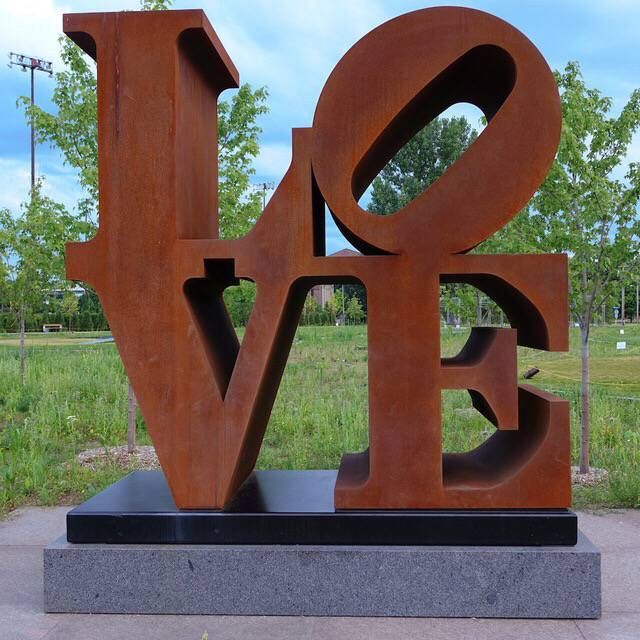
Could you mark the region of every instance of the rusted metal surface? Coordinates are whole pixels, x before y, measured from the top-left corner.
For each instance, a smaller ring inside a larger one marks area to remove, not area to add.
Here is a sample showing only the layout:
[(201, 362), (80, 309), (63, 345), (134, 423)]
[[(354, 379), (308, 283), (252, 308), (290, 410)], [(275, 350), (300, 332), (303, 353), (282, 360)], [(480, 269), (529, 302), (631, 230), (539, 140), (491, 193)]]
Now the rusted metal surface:
[[(542, 56), (520, 32), (493, 16), (465, 8), (437, 8), (413, 12), (385, 23), (360, 40), (338, 63), (321, 93), (311, 128), (293, 129), (293, 163), (251, 233), (237, 241), (217, 239), (216, 99), (222, 90), (238, 85), (238, 74), (202, 11), (66, 15), (64, 31), (98, 60), (100, 227), (94, 240), (67, 246), (68, 277), (90, 282), (98, 292), (177, 505), (182, 508), (220, 508), (227, 504), (254, 466), (307, 292), (313, 284), (361, 282), (368, 295), (369, 450), (344, 456), (335, 490), (336, 508), (510, 508), (570, 506), (568, 403), (516, 381), (516, 344), (550, 350), (567, 350), (567, 262), (563, 255), (465, 255), (502, 226), (525, 205), (546, 174), (559, 142), (561, 111), (554, 79)], [(396, 214), (382, 218), (363, 211), (356, 201), (379, 170), (412, 135), (450, 105), (463, 101), (478, 105), (490, 121), (480, 137), (438, 181)], [(513, 329), (478, 329), (458, 358), (440, 360), (439, 284), (462, 281), (482, 289), (503, 308)], [(469, 388), (476, 407), (497, 425), (497, 430), (480, 448), (466, 454), (442, 454), (441, 391), (446, 388)], [(222, 291), (243, 277), (257, 283), (257, 299), (241, 346), (223, 305)], [(349, 257), (324, 256), (324, 203), (345, 234), (364, 255)], [(154, 60), (152, 72), (141, 60)]]

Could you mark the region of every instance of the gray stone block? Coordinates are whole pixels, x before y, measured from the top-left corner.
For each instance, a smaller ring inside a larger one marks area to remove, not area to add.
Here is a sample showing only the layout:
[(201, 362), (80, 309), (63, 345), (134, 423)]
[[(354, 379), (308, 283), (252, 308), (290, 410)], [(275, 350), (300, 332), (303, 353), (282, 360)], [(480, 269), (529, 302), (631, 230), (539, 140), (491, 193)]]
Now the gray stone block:
[(595, 618), (600, 616), (600, 553), (582, 533), (576, 547), (489, 547), (259, 546), (203, 545), (198, 546), (160, 545), (73, 545), (60, 538), (44, 550), (44, 597), (46, 612), (156, 614), (161, 613), (186, 614), (473, 617), (534, 618)]

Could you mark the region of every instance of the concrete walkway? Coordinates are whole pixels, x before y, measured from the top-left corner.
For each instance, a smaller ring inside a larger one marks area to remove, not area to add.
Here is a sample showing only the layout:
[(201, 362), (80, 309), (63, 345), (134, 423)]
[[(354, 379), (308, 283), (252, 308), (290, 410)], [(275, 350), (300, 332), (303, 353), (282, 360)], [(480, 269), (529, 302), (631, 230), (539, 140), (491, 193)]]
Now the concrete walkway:
[(210, 640), (267, 640), (278, 639), (331, 640), (335, 639), (362, 640), (380, 639), (389, 640), (530, 640), (640, 640), (640, 511), (617, 511), (602, 515), (580, 514), (580, 527), (602, 551), (603, 591), (603, 618), (597, 621), (530, 620), (334, 618), (86, 615), (42, 614), (42, 547), (64, 532), (66, 508), (25, 508), (14, 512), (6, 521), (0, 521), (0, 640), (200, 640), (206, 631)]

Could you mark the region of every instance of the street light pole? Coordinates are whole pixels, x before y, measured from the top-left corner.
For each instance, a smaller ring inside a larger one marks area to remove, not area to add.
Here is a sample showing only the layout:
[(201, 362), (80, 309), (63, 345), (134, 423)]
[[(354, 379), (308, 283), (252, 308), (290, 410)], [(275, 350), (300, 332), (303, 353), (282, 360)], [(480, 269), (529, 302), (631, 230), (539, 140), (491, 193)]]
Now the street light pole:
[[(23, 72), (30, 71), (30, 102), (31, 108), (35, 103), (35, 71), (42, 71), (52, 77), (52, 62), (41, 59), (21, 54), (10, 52), (9, 57), (9, 67), (19, 67)], [(35, 186), (35, 132), (33, 118), (30, 118), (31, 136), (30, 144), (31, 148), (31, 192)]]
[[(30, 127), (31, 161), (31, 189), (35, 188), (35, 133), (33, 119), (31, 116), (30, 121)], [(30, 104), (32, 108), (35, 102), (34, 77), (34, 67), (30, 66)]]
[(271, 190), (275, 187), (274, 183), (268, 182), (263, 182), (258, 185), (258, 187), (262, 192), (262, 200), (263, 210), (265, 209), (266, 205), (266, 199), (267, 191)]

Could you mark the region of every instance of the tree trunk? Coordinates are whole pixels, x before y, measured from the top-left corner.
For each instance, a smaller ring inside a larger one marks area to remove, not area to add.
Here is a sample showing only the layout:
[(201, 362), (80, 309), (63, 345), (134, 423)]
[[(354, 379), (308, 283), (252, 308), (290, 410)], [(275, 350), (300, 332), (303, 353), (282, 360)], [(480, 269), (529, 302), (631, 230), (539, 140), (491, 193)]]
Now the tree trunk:
[(621, 302), (621, 315), (622, 325), (624, 328), (625, 324), (625, 316), (626, 312), (625, 307), (625, 289), (623, 285), (622, 289)]
[(19, 335), (20, 349), (20, 372), (21, 384), (24, 384), (25, 366), (25, 307), (21, 305), (19, 315), (19, 329), (20, 337)]
[(483, 325), (482, 324), (482, 302), (480, 293), (478, 291), (477, 296), (476, 321), (476, 325), (479, 326)]
[(581, 474), (588, 473), (590, 469), (589, 460), (590, 432), (590, 383), (589, 360), (589, 318), (585, 318), (580, 324), (581, 332), (581, 432), (579, 469)]
[(133, 453), (136, 449), (136, 411), (137, 403), (131, 383), (129, 383), (128, 388), (128, 429), (127, 433), (128, 447), (128, 452)]

